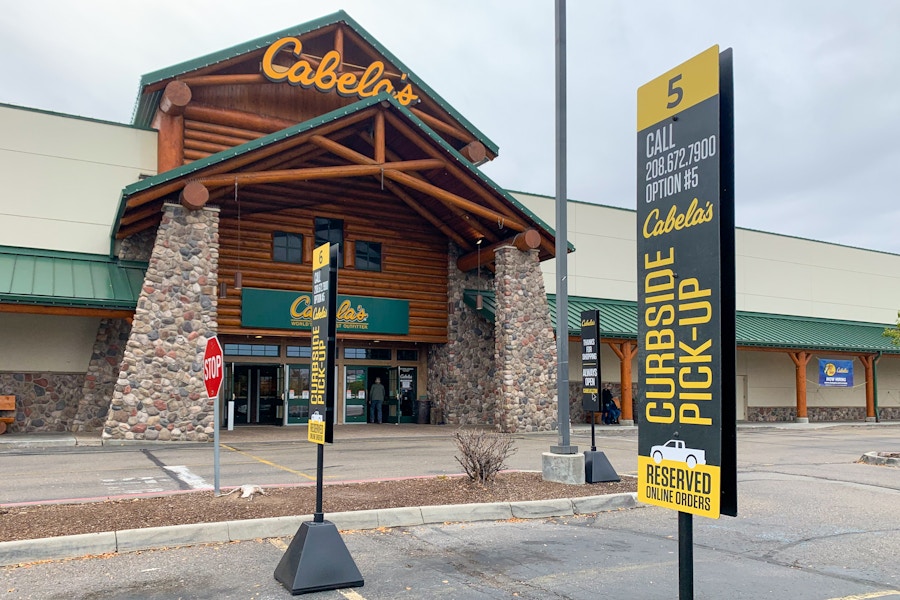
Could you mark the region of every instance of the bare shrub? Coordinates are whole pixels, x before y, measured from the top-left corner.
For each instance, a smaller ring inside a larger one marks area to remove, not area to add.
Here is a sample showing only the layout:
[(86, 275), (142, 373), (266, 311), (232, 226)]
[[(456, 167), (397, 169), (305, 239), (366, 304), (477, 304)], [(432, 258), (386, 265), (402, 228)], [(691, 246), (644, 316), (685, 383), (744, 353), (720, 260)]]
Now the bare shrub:
[(505, 468), (505, 461), (518, 450), (513, 447), (513, 441), (510, 436), (503, 434), (481, 430), (466, 430), (460, 429), (454, 432), (454, 439), (460, 454), (455, 457), (471, 481), (484, 485), (493, 481), (498, 472)]

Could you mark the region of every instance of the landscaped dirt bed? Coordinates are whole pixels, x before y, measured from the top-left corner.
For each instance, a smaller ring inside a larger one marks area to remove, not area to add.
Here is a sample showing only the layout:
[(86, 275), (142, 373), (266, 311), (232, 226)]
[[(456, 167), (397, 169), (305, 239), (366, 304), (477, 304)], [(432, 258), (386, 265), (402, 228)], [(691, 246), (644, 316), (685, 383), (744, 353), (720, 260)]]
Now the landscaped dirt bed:
[[(305, 486), (265, 488), (265, 495), (255, 495), (252, 500), (241, 499), (241, 491), (216, 498), (212, 491), (200, 491), (147, 498), (124, 499), (74, 504), (48, 504), (0, 508), (0, 541), (29, 539), (160, 526), (312, 514), (315, 510), (315, 485)], [(636, 491), (636, 480), (624, 477), (621, 482), (571, 485), (543, 481), (541, 473), (521, 472), (506, 472), (498, 475), (496, 481), (486, 486), (476, 485), (464, 477), (433, 477), (371, 482), (325, 485), (323, 493), (323, 508), (327, 518), (328, 513), (382, 508), (570, 498)]]

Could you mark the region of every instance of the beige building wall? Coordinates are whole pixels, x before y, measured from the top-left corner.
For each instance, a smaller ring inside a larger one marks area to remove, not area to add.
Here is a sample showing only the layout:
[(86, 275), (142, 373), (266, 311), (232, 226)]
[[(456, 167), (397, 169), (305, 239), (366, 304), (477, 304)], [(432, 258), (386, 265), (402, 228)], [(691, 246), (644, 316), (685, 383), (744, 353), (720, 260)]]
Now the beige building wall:
[(140, 175), (156, 174), (156, 131), (3, 105), (0, 105), (0, 178), (4, 183), (4, 192), (0, 197), (0, 223), (4, 230), (2, 245), (99, 254), (109, 253), (111, 225), (115, 219), (122, 188), (139, 180)]
[[(895, 323), (900, 305), (900, 255), (861, 249), (739, 228), (736, 232), (736, 301), (738, 310), (889, 324)], [(576, 248), (568, 257), (568, 289), (570, 295), (635, 301), (637, 297), (636, 274), (636, 232), (635, 211), (574, 201), (568, 201), (568, 239)], [(513, 196), (555, 229), (555, 202), (553, 198), (514, 192)], [(556, 261), (542, 262), (547, 293), (556, 292)]]
[(0, 344), (0, 364), (5, 372), (37, 372), (84, 373), (87, 369), (91, 357), (100, 319), (95, 318), (22, 314), (0, 312), (0, 330), (6, 343)]

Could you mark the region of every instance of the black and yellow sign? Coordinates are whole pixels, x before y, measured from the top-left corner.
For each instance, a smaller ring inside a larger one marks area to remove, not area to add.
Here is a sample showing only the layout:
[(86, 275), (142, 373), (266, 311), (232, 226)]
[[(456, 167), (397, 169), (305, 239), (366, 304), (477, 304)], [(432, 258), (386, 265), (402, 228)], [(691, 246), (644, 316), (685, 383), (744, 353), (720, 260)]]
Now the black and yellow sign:
[(338, 247), (326, 243), (316, 248), (313, 254), (313, 292), (311, 337), (310, 400), (308, 427), (308, 441), (320, 444), (333, 443), (333, 432), (335, 387), (334, 374), (336, 340), (335, 333), (337, 286)]
[(599, 310), (587, 310), (581, 312), (582, 364), (582, 381), (583, 385), (582, 408), (587, 412), (601, 412), (599, 387), (600, 379), (599, 346), (600, 342)]
[(735, 334), (732, 83), (730, 49), (720, 54), (716, 45), (638, 89), (638, 151), (637, 220), (639, 387), (644, 394), (639, 413), (638, 499), (644, 502), (716, 519), (721, 514), (736, 515), (735, 397)]

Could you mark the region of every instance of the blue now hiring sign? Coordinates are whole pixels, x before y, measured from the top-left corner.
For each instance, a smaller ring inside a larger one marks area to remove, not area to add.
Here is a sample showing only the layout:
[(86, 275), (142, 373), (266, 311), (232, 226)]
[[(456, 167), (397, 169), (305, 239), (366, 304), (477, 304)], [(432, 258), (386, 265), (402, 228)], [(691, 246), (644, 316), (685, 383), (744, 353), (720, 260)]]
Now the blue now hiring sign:
[(853, 387), (853, 360), (846, 360), (819, 359), (819, 385), (830, 387)]

